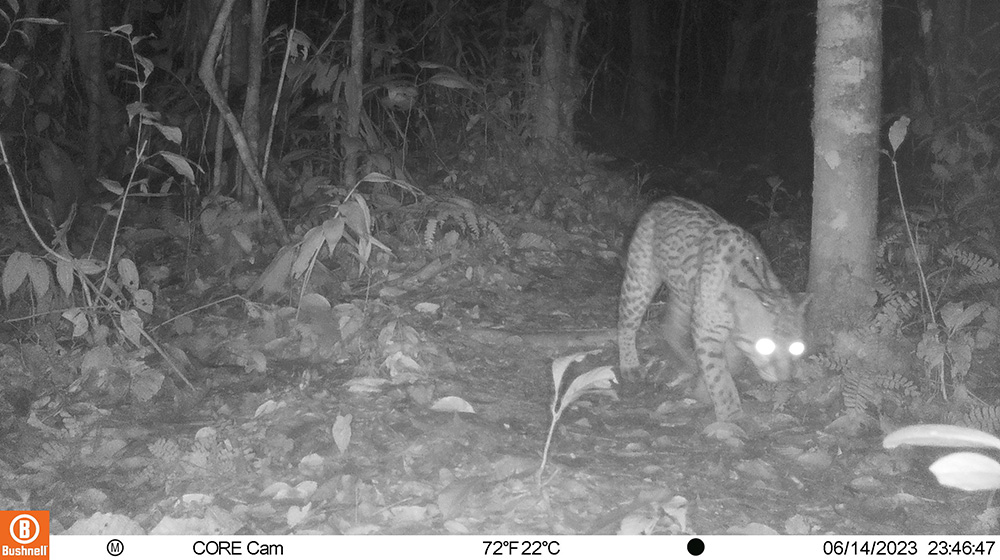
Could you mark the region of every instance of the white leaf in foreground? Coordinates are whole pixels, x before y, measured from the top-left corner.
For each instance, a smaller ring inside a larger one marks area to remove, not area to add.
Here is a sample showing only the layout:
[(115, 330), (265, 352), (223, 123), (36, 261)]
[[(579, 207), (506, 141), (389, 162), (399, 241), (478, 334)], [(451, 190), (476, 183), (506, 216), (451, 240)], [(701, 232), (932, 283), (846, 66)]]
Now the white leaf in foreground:
[(883, 441), (883, 446), (888, 449), (894, 448), (900, 445), (936, 446), (949, 447), (989, 447), (1000, 449), (1000, 439), (979, 430), (964, 427), (949, 425), (928, 424), (904, 427), (889, 434)]
[(928, 469), (937, 477), (939, 484), (967, 491), (995, 490), (1000, 488), (1000, 463), (989, 457), (978, 453), (966, 452), (962, 452), (947, 455), (934, 462)]
[(448, 396), (440, 399), (431, 406), (431, 410), (443, 412), (456, 412), (475, 413), (475, 411), (471, 405), (466, 401), (458, 397), (452, 396)]

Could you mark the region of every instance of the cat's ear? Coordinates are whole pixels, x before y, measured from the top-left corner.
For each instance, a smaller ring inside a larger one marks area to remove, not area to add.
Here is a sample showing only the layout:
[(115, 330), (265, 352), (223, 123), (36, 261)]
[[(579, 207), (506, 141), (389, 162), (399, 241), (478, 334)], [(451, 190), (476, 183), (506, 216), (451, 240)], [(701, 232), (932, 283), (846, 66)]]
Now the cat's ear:
[(794, 301), (799, 312), (804, 315), (805, 314), (809, 304), (813, 298), (813, 294), (808, 292), (800, 292), (791, 294)]
[(728, 299), (735, 309), (734, 314), (737, 318), (742, 317), (760, 317), (762, 313), (768, 313), (768, 309), (772, 307), (773, 302), (768, 298), (762, 298), (755, 289), (744, 283), (739, 281), (733, 281), (734, 290), (730, 291)]

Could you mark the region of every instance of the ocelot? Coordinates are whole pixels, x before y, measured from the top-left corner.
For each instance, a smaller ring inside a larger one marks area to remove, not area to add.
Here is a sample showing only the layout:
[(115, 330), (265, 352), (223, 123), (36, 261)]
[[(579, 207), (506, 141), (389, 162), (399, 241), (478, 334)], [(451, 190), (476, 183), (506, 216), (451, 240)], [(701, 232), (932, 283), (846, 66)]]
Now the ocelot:
[(636, 334), (651, 300), (662, 285), (666, 285), (668, 307), (664, 330), (667, 342), (678, 355), (690, 357), (692, 342), (696, 362), (713, 402), (717, 419), (721, 421), (733, 419), (742, 413), (740, 399), (731, 373), (743, 365), (741, 354), (751, 359), (762, 378), (771, 382), (788, 380), (792, 376), (795, 359), (803, 353), (803, 313), (805, 302), (799, 303), (782, 285), (772, 270), (758, 242), (745, 230), (728, 222), (710, 208), (687, 199), (672, 197), (654, 203), (640, 218), (629, 247), (627, 264), (619, 302), (618, 338), (621, 383), (634, 383), (642, 378), (636, 344)]

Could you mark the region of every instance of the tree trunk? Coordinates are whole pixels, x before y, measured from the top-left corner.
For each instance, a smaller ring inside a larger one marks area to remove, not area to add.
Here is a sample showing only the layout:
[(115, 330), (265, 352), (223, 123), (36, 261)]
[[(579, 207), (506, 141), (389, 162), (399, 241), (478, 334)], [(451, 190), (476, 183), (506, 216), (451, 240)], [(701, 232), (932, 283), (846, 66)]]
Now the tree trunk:
[(231, 81), (234, 86), (241, 87), (248, 83), (249, 61), (251, 47), (250, 17), (248, 5), (255, 0), (240, 0), (234, 4), (230, 18), (229, 37), (230, 51), (229, 55), (232, 61), (231, 72)]
[(360, 145), (360, 124), (362, 105), (364, 49), (364, 18), (365, 0), (354, 0), (352, 19), (350, 73), (345, 85), (344, 93), (347, 106), (347, 119), (346, 134), (341, 134), (341, 142), (344, 152), (344, 167), (343, 171), (344, 183), (349, 190), (357, 181), (357, 174)]
[(235, 0), (224, 0), (217, 15), (198, 70), (198, 75), (231, 135), (243, 166), (249, 174), (252, 183), (257, 192), (258, 196), (282, 243), (289, 243), (290, 239), (279, 211), (264, 182), (256, 162), (257, 156), (251, 152), (241, 125), (233, 113), (215, 76), (214, 63), (218, 54), (226, 25), (232, 12)]
[(563, 71), (566, 67), (564, 45), (564, 16), (561, 9), (562, 2), (558, 0), (547, 5), (553, 6), (548, 12), (543, 33), (541, 62), (537, 96), (534, 111), (534, 134), (536, 138), (553, 140), (559, 137), (559, 123), (560, 85), (565, 79)]
[[(250, 150), (254, 157), (259, 169), (264, 169), (263, 163), (260, 158), (260, 128), (262, 112), (260, 106), (261, 79), (263, 60), (263, 34), (265, 22), (266, 9), (265, 0), (251, 0), (251, 14), (246, 46), (246, 69), (245, 74), (247, 81), (246, 96), (241, 120)], [(243, 202), (250, 202), (254, 193), (249, 187), (253, 183), (244, 169), (241, 185), (247, 186), (241, 194), (245, 197)], [(240, 26), (237, 22), (232, 28)]]
[(673, 87), (672, 119), (672, 131), (676, 135), (679, 125), (681, 106), (681, 77), (682, 57), (684, 42), (684, 28), (687, 0), (680, 0), (679, 14), (677, 24), (674, 56)]
[(106, 80), (101, 55), (101, 32), (104, 28), (101, 15), (102, 9), (100, 0), (70, 0), (69, 5), (74, 58), (79, 68), (83, 88), (86, 93), (87, 113), (86, 142), (84, 148), (86, 163), (85, 177), (94, 178), (99, 165), (100, 147), (105, 146), (114, 150), (119, 144), (120, 130), (113, 129), (123, 124), (123, 115), (116, 114), (121, 110), (121, 104), (111, 92)]
[(722, 91), (729, 93), (737, 93), (743, 91), (743, 75), (752, 43), (763, 27), (763, 23), (759, 20), (760, 7), (757, 0), (742, 2), (737, 17), (731, 25), (731, 44), (726, 62), (722, 85)]
[(878, 181), (882, 59), (881, 30), (882, 0), (818, 0), (813, 132), (814, 136), (814, 187), (809, 290), (813, 295), (809, 322), (815, 332), (830, 332), (831, 321), (843, 320), (845, 311), (870, 309), (871, 301), (866, 302), (874, 276)]
[(920, 2), (921, 14), (929, 24), (923, 31), (925, 58), (927, 62), (928, 102), (933, 111), (942, 115), (948, 115), (965, 100), (956, 97), (955, 91), (962, 89), (959, 85), (963, 72), (961, 68), (962, 57), (959, 49), (966, 38), (962, 36), (962, 14), (965, 3), (957, 0), (938, 0)]
[(563, 0), (545, 1), (545, 16), (542, 26), (542, 50), (539, 74), (533, 89), (534, 93), (532, 107), (533, 125), (531, 133), (535, 138), (572, 143), (574, 115), (580, 104), (580, 98), (584, 90), (582, 82), (578, 78), (577, 50), (583, 34), (583, 1)]
[(631, 51), (630, 56), (630, 85), (628, 93), (630, 115), (633, 128), (639, 133), (648, 133), (654, 128), (655, 118), (654, 98), (656, 91), (655, 77), (653, 75), (650, 6), (646, 0), (630, 0), (629, 5)]

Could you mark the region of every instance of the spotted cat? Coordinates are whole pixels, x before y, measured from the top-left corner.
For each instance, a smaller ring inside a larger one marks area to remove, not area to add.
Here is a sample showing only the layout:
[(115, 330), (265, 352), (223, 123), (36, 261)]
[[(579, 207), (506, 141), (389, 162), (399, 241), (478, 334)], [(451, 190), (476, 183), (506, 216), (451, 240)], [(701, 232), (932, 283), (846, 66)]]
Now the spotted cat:
[(771, 382), (788, 380), (792, 376), (795, 359), (803, 353), (803, 303), (799, 304), (783, 287), (773, 272), (758, 242), (743, 229), (728, 222), (710, 208), (687, 199), (672, 197), (654, 203), (640, 218), (629, 247), (627, 264), (619, 302), (618, 341), (620, 356), (620, 382), (634, 383), (642, 378), (636, 344), (636, 334), (651, 300), (662, 285), (667, 287), (668, 312), (663, 331), (668, 343), (679, 356), (689, 356), (693, 345), (696, 362), (712, 400), (718, 421), (729, 420), (742, 414), (741, 403), (731, 372), (743, 365), (741, 354), (751, 359), (762, 378)]

